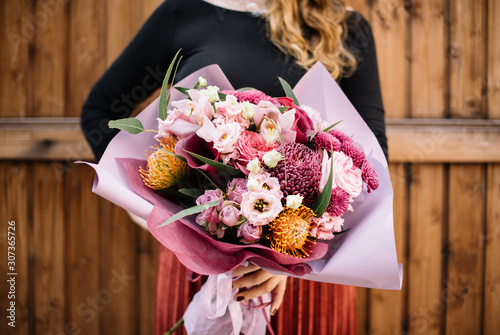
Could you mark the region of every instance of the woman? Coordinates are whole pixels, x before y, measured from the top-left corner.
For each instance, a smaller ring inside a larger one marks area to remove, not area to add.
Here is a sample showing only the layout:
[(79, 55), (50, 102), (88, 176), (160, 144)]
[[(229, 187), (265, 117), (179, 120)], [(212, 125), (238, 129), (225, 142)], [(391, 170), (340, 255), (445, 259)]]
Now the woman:
[[(268, 0), (256, 1), (234, 0), (167, 0), (156, 10), (129, 45), (95, 85), (83, 107), (82, 127), (98, 160), (116, 132), (108, 129), (107, 124), (110, 119), (128, 117), (136, 105), (160, 87), (165, 68), (178, 50), (182, 49), (183, 58), (176, 76), (177, 81), (198, 69), (211, 64), (218, 64), (234, 87), (254, 87), (272, 96), (283, 96), (277, 76), (281, 77), (294, 86), (310, 66), (319, 60), (326, 66), (376, 136), (385, 152), (387, 152), (384, 119), (374, 42), (369, 25), (358, 13), (347, 10), (344, 4), (336, 0)], [(235, 287), (257, 286), (238, 295), (237, 300), (244, 300), (272, 291), (274, 298), (271, 310), (275, 315), (285, 295), (285, 307), (280, 309), (274, 321), (277, 332), (281, 334), (320, 334), (356, 334), (355, 288), (291, 279), (285, 294), (286, 277), (275, 276), (255, 267), (237, 269), (235, 274), (246, 274), (234, 283)], [(185, 280), (186, 270), (169, 251), (160, 247), (157, 282), (156, 334), (162, 334), (182, 315), (192, 295), (199, 288)]]

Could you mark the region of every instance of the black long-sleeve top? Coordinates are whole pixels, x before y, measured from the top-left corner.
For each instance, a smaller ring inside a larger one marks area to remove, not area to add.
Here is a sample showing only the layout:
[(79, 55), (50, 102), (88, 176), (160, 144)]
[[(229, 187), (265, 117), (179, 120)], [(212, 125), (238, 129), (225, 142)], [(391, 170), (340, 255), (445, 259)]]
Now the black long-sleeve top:
[[(92, 88), (83, 107), (81, 119), (82, 129), (97, 159), (101, 157), (110, 141), (117, 132), (107, 126), (109, 120), (128, 117), (136, 106), (160, 87), (167, 68), (176, 52), (181, 48), (183, 57), (176, 75), (176, 81), (207, 65), (218, 64), (234, 88), (253, 87), (273, 96), (284, 96), (283, 91), (277, 77), (282, 77), (293, 87), (307, 71), (294, 63), (293, 59), (284, 55), (267, 37), (264, 19), (246, 12), (233, 11), (214, 6), (201, 0), (165, 0), (146, 22), (128, 46)], [(359, 113), (374, 133), (387, 157), (387, 146), (384, 117), (374, 40), (368, 23), (358, 12), (351, 12), (347, 19), (348, 33), (345, 44), (358, 60), (357, 71), (351, 76), (340, 80), (339, 85)]]

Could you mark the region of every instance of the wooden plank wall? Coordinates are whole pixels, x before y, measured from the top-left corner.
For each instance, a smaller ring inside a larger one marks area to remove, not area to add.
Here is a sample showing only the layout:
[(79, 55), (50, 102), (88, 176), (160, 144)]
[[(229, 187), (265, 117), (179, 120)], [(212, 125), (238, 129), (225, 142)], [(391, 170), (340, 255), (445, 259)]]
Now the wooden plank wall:
[[(87, 168), (70, 164), (88, 150), (76, 145), (68, 148), (65, 160), (52, 161), (12, 159), (0, 161), (1, 204), (0, 250), (7, 250), (7, 220), (16, 221), (16, 295), (18, 313), (15, 334), (151, 334), (153, 324), (155, 267), (157, 256), (157, 242), (131, 222), (122, 210), (91, 193), (93, 173)], [(403, 291), (358, 289), (358, 334), (495, 334), (500, 327), (500, 173), (498, 157), (465, 164), (435, 157), (444, 138), (430, 136), (404, 161), (391, 161), (390, 167), (395, 194), (394, 211), (398, 257), (405, 267)], [(347, 0), (371, 22), (376, 41), (387, 118), (464, 119), (500, 120), (500, 2), (494, 0)], [(0, 118), (76, 117), (91, 86), (120, 52), (161, 0), (5, 0), (0, 5)], [(0, 317), (0, 334), (11, 334), (4, 315), (8, 302), (5, 293), (6, 261), (0, 261)], [(436, 125), (436, 135), (442, 129)]]

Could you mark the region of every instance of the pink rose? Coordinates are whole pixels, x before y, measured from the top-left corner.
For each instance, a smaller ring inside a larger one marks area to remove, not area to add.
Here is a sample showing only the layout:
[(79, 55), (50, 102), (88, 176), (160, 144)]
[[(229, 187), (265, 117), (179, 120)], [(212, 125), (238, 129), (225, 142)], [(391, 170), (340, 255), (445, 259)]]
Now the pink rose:
[(240, 204), (242, 200), (242, 194), (247, 192), (248, 190), (246, 184), (247, 186), (247, 179), (243, 178), (234, 178), (228, 183), (227, 187), (228, 197), (230, 201), (234, 201), (238, 204)]
[(274, 219), (283, 209), (280, 198), (276, 196), (275, 192), (271, 192), (266, 190), (258, 190), (253, 192), (251, 191), (244, 193), (242, 197), (241, 210), (241, 214), (251, 223), (258, 225), (266, 225)]
[(332, 189), (339, 187), (347, 192), (352, 200), (352, 199), (360, 194), (362, 189), (362, 171), (353, 164), (353, 160), (348, 156), (341, 152), (333, 152), (331, 157), (329, 158), (325, 152), (322, 164), (322, 177), (320, 181), (320, 189), (322, 190), (330, 173), (331, 161), (333, 159), (333, 178)]
[(251, 160), (257, 158), (260, 160), (264, 154), (268, 151), (272, 150), (276, 146), (268, 146), (265, 141), (260, 134), (250, 131), (245, 130), (241, 134), (237, 144), (236, 148), (239, 152), (238, 164), (245, 168)]
[(240, 215), (240, 211), (235, 205), (235, 203), (225, 202), (219, 214), (219, 218), (221, 222), (227, 226), (231, 227), (235, 225), (239, 220)]
[(262, 226), (257, 226), (247, 221), (241, 225), (238, 230), (237, 236), (239, 237), (243, 237), (244, 238), (240, 241), (247, 244), (257, 242), (260, 238), (262, 234)]

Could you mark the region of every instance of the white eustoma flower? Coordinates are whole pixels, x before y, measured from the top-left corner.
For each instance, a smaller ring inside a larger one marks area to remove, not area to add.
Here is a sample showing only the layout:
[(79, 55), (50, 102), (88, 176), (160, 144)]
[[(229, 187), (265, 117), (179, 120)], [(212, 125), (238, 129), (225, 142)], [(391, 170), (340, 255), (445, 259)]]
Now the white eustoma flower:
[(277, 167), (276, 166), (279, 161), (283, 159), (283, 156), (278, 152), (274, 149), (270, 151), (263, 155), (263, 161), (265, 165), (271, 168)]

